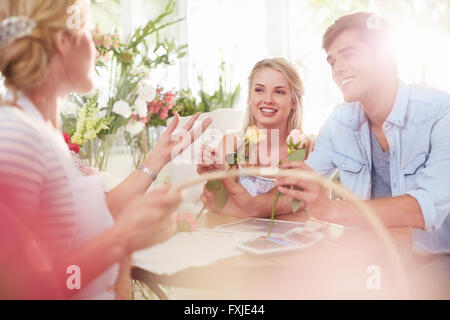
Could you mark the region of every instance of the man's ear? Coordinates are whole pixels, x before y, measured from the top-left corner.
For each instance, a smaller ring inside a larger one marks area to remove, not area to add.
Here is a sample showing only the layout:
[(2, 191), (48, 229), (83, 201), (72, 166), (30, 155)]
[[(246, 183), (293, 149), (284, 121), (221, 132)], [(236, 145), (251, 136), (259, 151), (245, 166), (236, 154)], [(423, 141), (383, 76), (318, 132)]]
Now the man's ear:
[(59, 53), (63, 55), (64, 55), (68, 52), (69, 52), (71, 46), (70, 41), (71, 40), (68, 34), (65, 30), (60, 30), (56, 33), (54, 41), (54, 50)]

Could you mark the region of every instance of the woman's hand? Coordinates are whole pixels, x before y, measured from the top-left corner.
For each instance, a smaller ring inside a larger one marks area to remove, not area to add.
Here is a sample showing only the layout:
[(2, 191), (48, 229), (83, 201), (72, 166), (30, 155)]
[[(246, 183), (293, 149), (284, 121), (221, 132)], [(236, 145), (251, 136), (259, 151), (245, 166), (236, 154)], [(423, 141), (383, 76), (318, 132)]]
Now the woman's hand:
[(182, 200), (182, 195), (169, 186), (164, 188), (150, 192), (143, 196), (135, 199), (127, 206), (117, 220), (117, 227), (121, 228), (122, 234), (124, 235), (126, 244), (126, 251), (130, 254), (137, 250), (143, 249), (166, 240), (170, 238), (175, 233), (176, 227), (176, 217), (174, 212), (178, 207)]
[(179, 115), (176, 113), (172, 123), (163, 134), (156, 144), (149, 156), (146, 159), (143, 164), (144, 166), (149, 168), (157, 174), (165, 165), (183, 152), (196, 140), (202, 135), (212, 122), (212, 119), (208, 118), (202, 122), (202, 125), (192, 130), (193, 126), (202, 113), (198, 113), (191, 117), (189, 121), (180, 131), (175, 133), (179, 123)]
[[(318, 183), (293, 177), (285, 177), (277, 179), (276, 184), (278, 191), (292, 198), (303, 201), (309, 213), (316, 218), (322, 220), (330, 220), (330, 213), (331, 202), (328, 191), (325, 187)], [(289, 162), (279, 167), (283, 169), (302, 170), (308, 172), (315, 172), (303, 162), (299, 161), (297, 162)], [(297, 186), (297, 189), (292, 188)]]
[(204, 145), (202, 148), (201, 158), (201, 162), (197, 167), (197, 171), (200, 175), (214, 171), (216, 171), (225, 170), (225, 166), (221, 160), (222, 157), (219, 156), (217, 150), (211, 147)]
[(245, 218), (255, 216), (251, 214), (251, 210), (248, 208), (245, 210), (239, 206), (234, 197), (230, 194), (227, 202), (224, 208), (220, 209), (217, 206), (215, 200), (214, 193), (209, 191), (204, 188), (204, 193), (201, 195), (201, 199), (204, 204), (206, 209), (211, 212), (218, 213), (222, 212), (228, 215), (241, 218)]

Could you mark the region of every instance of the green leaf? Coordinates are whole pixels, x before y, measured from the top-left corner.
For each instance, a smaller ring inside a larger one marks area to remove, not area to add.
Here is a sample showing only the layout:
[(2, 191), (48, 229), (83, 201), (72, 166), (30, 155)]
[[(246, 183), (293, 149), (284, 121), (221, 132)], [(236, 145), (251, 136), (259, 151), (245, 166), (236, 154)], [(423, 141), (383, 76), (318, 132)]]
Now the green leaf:
[(216, 180), (212, 181), (209, 181), (206, 185), (206, 189), (211, 192), (214, 192), (220, 190), (222, 186), (222, 181), (220, 180)]
[(226, 163), (232, 167), (236, 165), (237, 163), (237, 153), (231, 153), (226, 155)]
[(302, 205), (302, 201), (295, 199), (293, 199), (292, 202), (292, 207), (293, 213), (297, 212), (300, 208)]
[(277, 191), (276, 194), (272, 208), (271, 218), (270, 221), (271, 221), (270, 226), (268, 232), (267, 238), (270, 238), (274, 225), (275, 213), (277, 204), (279, 199), (280, 199), (281, 195), (281, 193)]
[(219, 190), (215, 191), (215, 202), (218, 209), (221, 210), (224, 208), (228, 200), (229, 194), (227, 189), (226, 189), (222, 186)]
[(304, 161), (306, 157), (306, 149), (301, 149), (293, 152), (288, 156), (287, 161)]

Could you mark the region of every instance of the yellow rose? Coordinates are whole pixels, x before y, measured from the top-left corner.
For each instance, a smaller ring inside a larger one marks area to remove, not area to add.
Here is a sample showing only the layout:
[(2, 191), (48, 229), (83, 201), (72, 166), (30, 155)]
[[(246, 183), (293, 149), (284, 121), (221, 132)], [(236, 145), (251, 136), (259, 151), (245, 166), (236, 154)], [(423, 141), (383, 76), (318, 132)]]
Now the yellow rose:
[(264, 135), (262, 131), (258, 128), (256, 126), (252, 126), (247, 129), (245, 136), (245, 140), (252, 144), (258, 144), (261, 140)]

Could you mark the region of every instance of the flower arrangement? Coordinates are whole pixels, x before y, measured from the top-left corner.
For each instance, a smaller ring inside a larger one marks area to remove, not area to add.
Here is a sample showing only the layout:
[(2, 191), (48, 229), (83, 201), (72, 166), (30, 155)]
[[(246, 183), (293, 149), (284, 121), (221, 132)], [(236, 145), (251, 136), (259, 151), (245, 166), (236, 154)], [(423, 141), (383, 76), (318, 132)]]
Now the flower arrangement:
[[(143, 132), (145, 127), (153, 125), (155, 118), (151, 112), (151, 117), (147, 118), (150, 109), (148, 104), (154, 100), (157, 94), (156, 90), (147, 84), (145, 80), (157, 66), (174, 64), (175, 60), (183, 57), (186, 53), (186, 45), (177, 46), (174, 39), (160, 39), (159, 31), (180, 21), (165, 22), (164, 19), (175, 12), (175, 2), (170, 0), (161, 14), (156, 18), (150, 21), (144, 26), (137, 28), (128, 39), (121, 39), (118, 33), (108, 34), (102, 34), (97, 28), (93, 36), (99, 56), (97, 60), (97, 72), (102, 79), (106, 79), (104, 84), (107, 88), (99, 90), (94, 101), (92, 97), (80, 96), (72, 96), (70, 101), (82, 109), (78, 113), (62, 115), (63, 125), (63, 130), (71, 134), (73, 140), (80, 144), (81, 150), (80, 157), (100, 170), (105, 170), (113, 141), (120, 128), (125, 128), (126, 140), (130, 147), (134, 147), (139, 133)], [(168, 116), (168, 107), (163, 107), (159, 113), (160, 119)], [(142, 152), (148, 150), (144, 141), (138, 144)], [(168, 94), (163, 100), (169, 102), (169, 98), (173, 99), (172, 94)]]
[(176, 105), (178, 93), (176, 92), (168, 91), (164, 92), (162, 88), (156, 88), (156, 94), (155, 98), (148, 103), (148, 111), (149, 117), (147, 122), (150, 126), (165, 125), (169, 115), (172, 115), (172, 110)]
[(129, 120), (126, 126), (126, 133), (125, 138), (129, 146), (133, 148), (134, 165), (137, 166), (143, 161), (151, 146), (156, 141), (152, 141), (147, 129), (167, 126), (167, 119), (174, 115), (173, 110), (176, 104), (178, 92), (166, 91), (161, 87), (154, 88), (150, 86), (146, 85), (138, 93), (138, 97), (133, 108), (123, 102), (116, 106), (115, 112), (123, 114), (127, 113)]
[[(72, 95), (62, 114), (62, 129), (70, 135), (80, 146), (80, 158), (86, 165), (103, 171), (107, 169), (112, 146), (117, 144), (126, 145), (132, 156), (136, 167), (141, 163), (158, 137), (162, 127), (166, 126), (167, 120), (177, 112), (182, 117), (193, 115), (197, 112), (208, 112), (218, 108), (231, 108), (236, 104), (240, 91), (240, 85), (232, 92), (228, 92), (225, 83), (225, 66), (222, 62), (220, 69), (222, 73), (219, 78), (220, 87), (211, 95), (202, 90), (198, 93), (200, 101), (195, 98), (190, 89), (177, 91), (151, 86), (147, 80), (154, 69), (160, 65), (171, 65), (186, 54), (186, 45), (177, 46), (173, 39), (160, 39), (159, 31), (180, 21), (163, 22), (167, 17), (175, 12), (175, 1), (170, 0), (161, 14), (144, 26), (137, 28), (128, 39), (122, 39), (118, 33), (102, 34), (97, 27), (93, 36), (99, 56), (96, 62), (97, 72), (103, 81), (95, 96)], [(90, 130), (96, 122), (98, 126)]]

